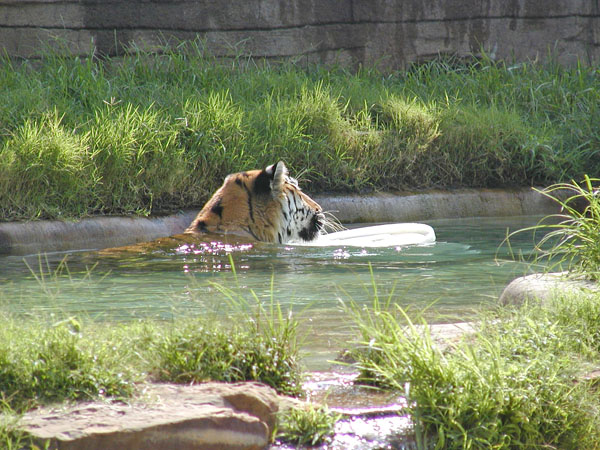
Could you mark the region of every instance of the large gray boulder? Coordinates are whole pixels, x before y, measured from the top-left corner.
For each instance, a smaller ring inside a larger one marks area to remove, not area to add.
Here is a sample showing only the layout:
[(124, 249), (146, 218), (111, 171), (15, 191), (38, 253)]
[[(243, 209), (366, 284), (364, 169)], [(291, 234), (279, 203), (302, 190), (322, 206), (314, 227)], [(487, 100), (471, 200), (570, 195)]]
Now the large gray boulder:
[(596, 292), (600, 291), (600, 284), (581, 279), (568, 278), (566, 273), (540, 273), (517, 278), (507, 285), (501, 294), (499, 299), (500, 305), (521, 305), (527, 302), (535, 301), (546, 302), (550, 301), (551, 299), (567, 295), (585, 295), (591, 292)]

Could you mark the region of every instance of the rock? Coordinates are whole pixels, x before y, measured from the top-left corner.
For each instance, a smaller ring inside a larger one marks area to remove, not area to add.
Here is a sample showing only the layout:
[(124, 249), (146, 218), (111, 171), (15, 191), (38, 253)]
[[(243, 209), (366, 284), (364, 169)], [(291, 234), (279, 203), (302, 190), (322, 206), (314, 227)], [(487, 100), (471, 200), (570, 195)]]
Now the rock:
[(127, 403), (95, 402), (35, 410), (24, 415), (21, 422), (23, 429), (41, 442), (50, 440), (50, 449), (87, 450), (117, 449), (121, 450), (146, 449), (160, 450), (211, 449), (261, 449), (267, 446), (273, 429), (281, 398), (273, 389), (259, 383), (206, 383), (192, 386), (157, 384), (148, 385), (142, 396)]
[(567, 278), (566, 273), (549, 273), (547, 274), (535, 274), (517, 278), (507, 285), (500, 296), (499, 301), (501, 305), (521, 305), (526, 302), (531, 301), (536, 301), (547, 302), (555, 297), (574, 294), (577, 295), (600, 291), (600, 284), (581, 279), (571, 279)]

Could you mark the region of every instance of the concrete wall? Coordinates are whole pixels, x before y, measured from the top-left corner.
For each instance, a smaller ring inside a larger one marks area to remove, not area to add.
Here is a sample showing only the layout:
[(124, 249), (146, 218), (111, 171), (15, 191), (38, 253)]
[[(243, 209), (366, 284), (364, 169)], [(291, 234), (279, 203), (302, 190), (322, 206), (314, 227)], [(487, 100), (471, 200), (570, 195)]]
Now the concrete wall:
[(496, 58), (534, 59), (546, 57), (551, 48), (561, 62), (569, 64), (579, 59), (589, 63), (600, 61), (600, 0), (250, 0), (0, 0), (0, 46), (10, 55), (29, 57), (39, 54), (40, 48), (53, 37), (63, 38), (71, 52), (85, 54), (93, 46), (103, 53), (114, 54), (118, 49), (116, 43), (152, 48), (167, 38), (192, 39), (200, 35), (214, 54), (223, 56), (238, 52), (266, 58), (299, 57), (303, 60), (330, 63), (336, 61), (346, 64), (376, 63), (384, 67), (401, 67), (409, 62), (429, 59), (441, 53), (465, 55), (477, 54), (482, 47)]
[[(314, 198), (325, 210), (331, 213), (343, 223), (382, 222), (418, 222), (444, 218), (479, 217), (497, 217), (516, 216), (528, 214), (541, 215), (558, 214), (560, 209), (558, 204), (538, 192), (525, 188), (510, 190), (482, 189), (465, 189), (450, 191), (428, 191), (407, 195), (379, 194), (371, 196), (322, 196)], [(41, 252), (107, 248), (146, 242), (158, 238), (182, 233), (199, 211), (195, 210), (170, 216), (152, 218), (136, 217), (102, 217), (86, 218), (79, 221), (40, 221), (0, 223), (0, 254), (35, 254)]]

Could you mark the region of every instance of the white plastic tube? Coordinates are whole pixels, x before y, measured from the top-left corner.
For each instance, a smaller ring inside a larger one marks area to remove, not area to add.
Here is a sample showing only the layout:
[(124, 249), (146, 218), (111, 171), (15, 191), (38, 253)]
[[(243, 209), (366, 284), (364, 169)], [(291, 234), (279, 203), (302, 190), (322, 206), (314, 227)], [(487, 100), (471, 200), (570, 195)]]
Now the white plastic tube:
[(325, 246), (347, 246), (370, 247), (395, 247), (400, 246), (432, 244), (437, 240), (433, 228), (426, 224), (414, 223), (397, 223), (391, 224), (381, 225), (352, 229), (320, 236), (315, 242), (312, 242), (308, 245)]

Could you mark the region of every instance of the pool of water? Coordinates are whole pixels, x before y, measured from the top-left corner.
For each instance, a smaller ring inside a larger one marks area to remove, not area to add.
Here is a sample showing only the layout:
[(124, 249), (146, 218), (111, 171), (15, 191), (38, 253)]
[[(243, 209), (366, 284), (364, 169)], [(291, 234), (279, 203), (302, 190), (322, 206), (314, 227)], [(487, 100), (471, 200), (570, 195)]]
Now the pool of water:
[(308, 353), (306, 361), (310, 369), (321, 369), (353, 336), (352, 326), (340, 302), (366, 304), (372, 301), (374, 284), (382, 299), (392, 292), (392, 301), (417, 312), (428, 307), (427, 317), (433, 321), (468, 320), (475, 310), (494, 304), (503, 288), (511, 279), (531, 271), (530, 265), (513, 261), (509, 252), (530, 254), (533, 244), (532, 234), (522, 233), (511, 240), (511, 247), (499, 247), (508, 232), (537, 223), (540, 217), (514, 217), (509, 218), (479, 218), (427, 221), (436, 230), (437, 244), (421, 247), (379, 248), (283, 246), (239, 243), (166, 241), (161, 245), (150, 247), (136, 247), (128, 251), (106, 252), (88, 251), (25, 256), (0, 256), (0, 301), (7, 310), (21, 314), (64, 314), (90, 317), (97, 320), (127, 320), (146, 317), (171, 318), (182, 316), (225, 313), (231, 303), (218, 287), (230, 288), (249, 303), (254, 301), (251, 291), (262, 301), (268, 303), (272, 298), (286, 310), (291, 307), (299, 318)]

